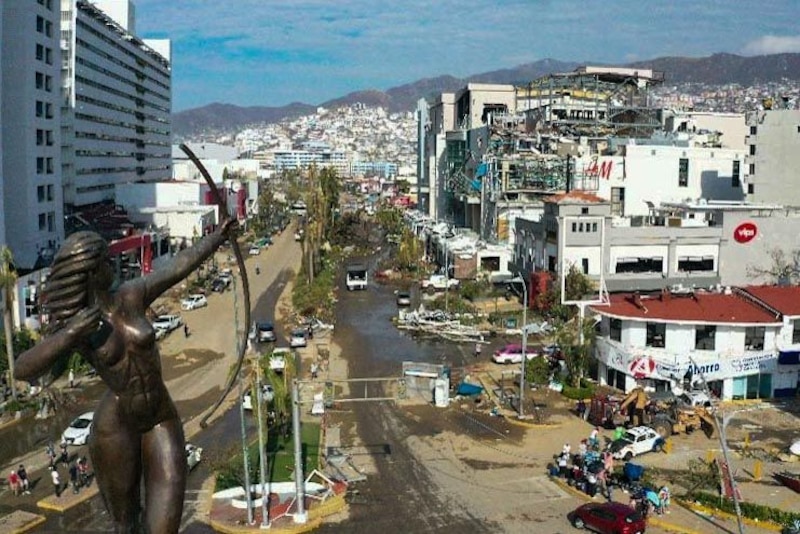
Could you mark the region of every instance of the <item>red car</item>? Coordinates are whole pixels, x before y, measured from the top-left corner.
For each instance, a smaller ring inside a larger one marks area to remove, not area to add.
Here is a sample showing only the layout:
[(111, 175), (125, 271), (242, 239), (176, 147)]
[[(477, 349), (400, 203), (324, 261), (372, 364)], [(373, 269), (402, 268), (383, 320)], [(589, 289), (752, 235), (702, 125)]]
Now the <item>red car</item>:
[(603, 503), (586, 503), (575, 510), (569, 515), (569, 519), (573, 526), (580, 529), (585, 528), (604, 534), (644, 534), (646, 527), (646, 521), (640, 513), (627, 505), (615, 502), (607, 502)]

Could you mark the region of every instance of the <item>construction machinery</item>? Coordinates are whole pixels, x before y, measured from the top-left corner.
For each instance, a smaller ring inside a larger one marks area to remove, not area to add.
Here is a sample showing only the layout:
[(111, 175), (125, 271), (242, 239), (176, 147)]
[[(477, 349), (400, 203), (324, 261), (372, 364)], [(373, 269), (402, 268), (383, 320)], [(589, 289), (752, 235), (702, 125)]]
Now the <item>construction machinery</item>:
[(715, 435), (716, 426), (707, 406), (690, 406), (670, 392), (660, 392), (650, 395), (641, 387), (636, 387), (622, 399), (606, 395), (593, 397), (589, 413), (589, 421), (593, 424), (609, 428), (620, 426), (648, 426), (654, 429), (665, 438), (674, 434), (689, 433), (701, 429), (710, 439)]

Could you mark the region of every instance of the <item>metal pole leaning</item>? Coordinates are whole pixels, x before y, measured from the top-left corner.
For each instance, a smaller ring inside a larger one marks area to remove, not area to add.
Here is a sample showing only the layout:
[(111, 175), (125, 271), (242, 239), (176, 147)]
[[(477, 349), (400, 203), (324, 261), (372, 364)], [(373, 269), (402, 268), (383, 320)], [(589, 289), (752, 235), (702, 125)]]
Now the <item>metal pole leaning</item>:
[(520, 273), (520, 278), (522, 282), (524, 294), (523, 297), (523, 313), (522, 336), (522, 354), (521, 371), (520, 384), (519, 407), (519, 417), (524, 418), (524, 393), (526, 380), (527, 344), (527, 320), (528, 298), (528, 291), (524, 276)]

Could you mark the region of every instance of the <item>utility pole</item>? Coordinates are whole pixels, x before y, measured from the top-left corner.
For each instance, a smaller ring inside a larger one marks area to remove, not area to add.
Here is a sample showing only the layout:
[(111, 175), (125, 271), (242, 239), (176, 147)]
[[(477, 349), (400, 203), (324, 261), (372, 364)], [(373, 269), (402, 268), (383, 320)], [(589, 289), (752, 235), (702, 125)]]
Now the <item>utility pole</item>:
[[(254, 515), (248, 459), (248, 454), (245, 417), (245, 412), (242, 400), (243, 398), (243, 390), (242, 369), (240, 368), (238, 380), (239, 405), (241, 428), (241, 433), (243, 460), (245, 493), (247, 509), (247, 523), (251, 526), (254, 522)], [(234, 332), (239, 332), (239, 311), (236, 283), (236, 277), (233, 277), (234, 311)], [(237, 334), (236, 339), (236, 353), (241, 355), (241, 339)]]
[[(720, 421), (718, 413), (715, 409), (711, 414), (719, 431), (719, 439), (723, 456), (727, 469), (723, 470), (722, 477), (727, 472), (728, 481), (731, 487), (732, 497), (736, 514), (739, 534), (744, 534), (744, 528), (737, 487), (729, 457), (729, 453), (727, 444), (726, 429), (732, 415), (724, 415), (722, 421)], [(698, 371), (704, 391), (709, 398), (713, 398), (708, 385), (701, 367), (696, 364), (693, 358), (689, 357), (689, 361)]]
[[(304, 495), (304, 477), (302, 459), (302, 442), (300, 416), (300, 409), (299, 386), (296, 376), (292, 381), (292, 418), (294, 449), (295, 473), (295, 483), (297, 508), (294, 517), (294, 523), (299, 524), (305, 524), (307, 521), (307, 514), (305, 510)], [(299, 373), (299, 366), (296, 371)]]
[(258, 432), (260, 471), (260, 478), (262, 518), (260, 528), (265, 529), (270, 528), (269, 507), (269, 493), (266, 488), (266, 458), (267, 454), (265, 448), (262, 407), (266, 399), (264, 397), (262, 385), (262, 372), (260, 359), (258, 357), (256, 370), (257, 404)]

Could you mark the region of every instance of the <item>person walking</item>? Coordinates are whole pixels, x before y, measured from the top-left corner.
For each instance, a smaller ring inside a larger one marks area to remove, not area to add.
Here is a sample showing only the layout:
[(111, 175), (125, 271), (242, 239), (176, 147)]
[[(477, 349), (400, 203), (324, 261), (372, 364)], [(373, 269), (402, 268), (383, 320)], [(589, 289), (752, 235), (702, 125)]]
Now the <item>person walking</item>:
[(79, 476), (78, 478), (79, 470), (77, 464), (77, 460), (69, 466), (69, 472), (70, 482), (73, 489), (73, 493), (76, 494), (79, 492)]
[(477, 342), (475, 345), (475, 352), (474, 354), (476, 359), (480, 358), (482, 350), (482, 347), (480, 342)]
[(19, 477), (16, 471), (12, 470), (9, 475), (8, 478), (9, 487), (15, 496), (19, 495), (20, 485)]
[(68, 374), (68, 378), (69, 388), (73, 390), (74, 386), (75, 377), (73, 369), (70, 369)]
[(29, 481), (27, 471), (24, 465), (20, 463), (17, 473), (19, 479), (20, 489), (21, 493), (30, 494), (29, 487)]
[(312, 379), (316, 379), (318, 375), (318, 366), (317, 362), (313, 362), (311, 365), (311, 375)]
[(68, 464), (69, 460), (68, 445), (66, 441), (62, 441), (60, 444), (60, 449), (61, 451), (59, 460), (61, 463)]
[(184, 324), (183, 330), (184, 332), (185, 338), (188, 338), (189, 336), (189, 329), (187, 324)]
[(83, 487), (88, 487), (90, 483), (89, 480), (89, 472), (88, 459), (84, 456), (78, 460), (78, 466), (80, 486)]
[(46, 451), (45, 451), (49, 461), (49, 467), (53, 467), (56, 462), (56, 454), (54, 445), (51, 441), (46, 447)]
[(57, 467), (52, 467), (50, 472), (52, 484), (53, 484), (55, 495), (58, 498), (60, 498), (61, 492), (61, 485), (60, 476), (58, 472)]

